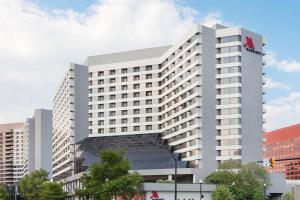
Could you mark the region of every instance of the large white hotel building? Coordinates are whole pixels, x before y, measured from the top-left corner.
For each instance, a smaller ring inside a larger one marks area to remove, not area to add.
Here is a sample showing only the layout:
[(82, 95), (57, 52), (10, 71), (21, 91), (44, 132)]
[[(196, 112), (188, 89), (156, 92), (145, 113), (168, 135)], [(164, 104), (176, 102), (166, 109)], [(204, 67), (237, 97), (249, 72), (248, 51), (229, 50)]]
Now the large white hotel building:
[[(263, 108), (263, 36), (242, 28), (230, 28), (219, 25), (208, 27), (197, 25), (174, 45), (94, 56), (88, 57), (83, 65), (73, 65), (66, 74), (54, 99), (53, 118), (54, 131), (53, 136), (53, 176), (55, 180), (63, 179), (74, 173), (73, 143), (85, 137), (102, 137), (114, 135), (161, 133), (163, 138), (168, 140), (169, 145), (173, 146), (176, 152), (181, 154), (183, 160), (190, 162), (192, 166), (200, 170), (201, 177), (206, 175), (216, 168), (218, 163), (230, 159), (238, 160), (244, 163), (261, 160), (262, 156)], [(70, 76), (75, 71), (80, 71), (77, 76)]]

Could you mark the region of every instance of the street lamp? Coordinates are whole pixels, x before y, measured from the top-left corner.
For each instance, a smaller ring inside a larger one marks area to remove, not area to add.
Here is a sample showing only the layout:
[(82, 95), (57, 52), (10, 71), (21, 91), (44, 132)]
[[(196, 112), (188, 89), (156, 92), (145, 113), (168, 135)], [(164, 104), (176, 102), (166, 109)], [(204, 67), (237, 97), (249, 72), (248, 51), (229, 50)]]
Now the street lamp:
[(294, 189), (295, 185), (292, 185), (292, 192), (293, 200), (295, 199), (295, 195), (294, 192), (295, 194)]
[(266, 188), (267, 184), (265, 183), (263, 184), (264, 188), (264, 198), (266, 198)]
[(173, 190), (175, 190), (174, 195), (174, 200), (177, 200), (177, 170), (178, 158), (174, 156), (174, 155), (171, 150), (170, 152), (167, 145), (163, 145), (165, 146), (160, 146), (160, 148), (167, 150), (171, 155), (174, 160), (175, 164), (175, 170), (174, 181), (174, 185), (175, 189)]
[(199, 181), (200, 187), (200, 200), (202, 200), (204, 196), (203, 197), (202, 190), (202, 186), (203, 182), (201, 178)]

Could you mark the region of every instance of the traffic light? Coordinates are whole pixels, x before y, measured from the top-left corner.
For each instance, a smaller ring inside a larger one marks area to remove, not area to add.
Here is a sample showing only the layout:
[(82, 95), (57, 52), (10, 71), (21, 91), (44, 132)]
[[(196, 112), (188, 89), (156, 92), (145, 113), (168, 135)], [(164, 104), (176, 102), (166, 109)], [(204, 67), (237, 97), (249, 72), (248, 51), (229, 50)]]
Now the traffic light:
[(269, 163), (270, 167), (275, 168), (276, 162), (275, 157), (271, 157), (273, 158), (269, 159)]

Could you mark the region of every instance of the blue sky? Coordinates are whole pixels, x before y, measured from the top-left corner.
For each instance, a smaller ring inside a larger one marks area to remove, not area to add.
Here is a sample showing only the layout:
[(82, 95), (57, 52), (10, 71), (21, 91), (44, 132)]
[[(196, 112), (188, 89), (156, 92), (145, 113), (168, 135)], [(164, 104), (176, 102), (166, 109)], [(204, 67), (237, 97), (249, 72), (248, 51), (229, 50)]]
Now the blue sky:
[(262, 0), (241, 1), (235, 0), (0, 0), (0, 55), (0, 91), (8, 95), (2, 96), (0, 107), (0, 123), (15, 121), (21, 121), (31, 116), (35, 108), (52, 108), (52, 100), (59, 82), (70, 62), (82, 63), (86, 56), (96, 54), (170, 44), (186, 32), (194, 23), (202, 23), (209, 25), (216, 22), (220, 22), (230, 26), (240, 26), (261, 34), (266, 38), (267, 45), (264, 50), (267, 54), (265, 71), (267, 84), (265, 89), (267, 93), (265, 96), (267, 113), (266, 117), (268, 130), (300, 122), (300, 89), (299, 85), (300, 75), (300, 14), (299, 10), (300, 2), (295, 0), (286, 1)]

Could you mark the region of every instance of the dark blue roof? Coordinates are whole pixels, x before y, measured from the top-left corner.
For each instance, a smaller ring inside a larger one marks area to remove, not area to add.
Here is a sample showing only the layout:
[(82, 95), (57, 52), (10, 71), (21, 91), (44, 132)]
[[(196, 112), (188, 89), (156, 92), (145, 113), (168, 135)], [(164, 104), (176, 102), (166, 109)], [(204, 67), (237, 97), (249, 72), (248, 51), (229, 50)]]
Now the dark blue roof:
[[(174, 160), (172, 156), (178, 159), (178, 154), (170, 153), (170, 150), (166, 147), (167, 145), (160, 135), (161, 134), (153, 134), (126, 135), (116, 136), (90, 137), (85, 139), (81, 141), (77, 144), (77, 161), (76, 165), (81, 164), (80, 169), (76, 172), (85, 171), (92, 163), (100, 161), (99, 156), (101, 150), (108, 149), (113, 149), (117, 150), (121, 149), (125, 150), (125, 156), (129, 161), (131, 165), (131, 170), (152, 169), (161, 169), (174, 168)], [(178, 161), (178, 168), (187, 168), (187, 161)]]

